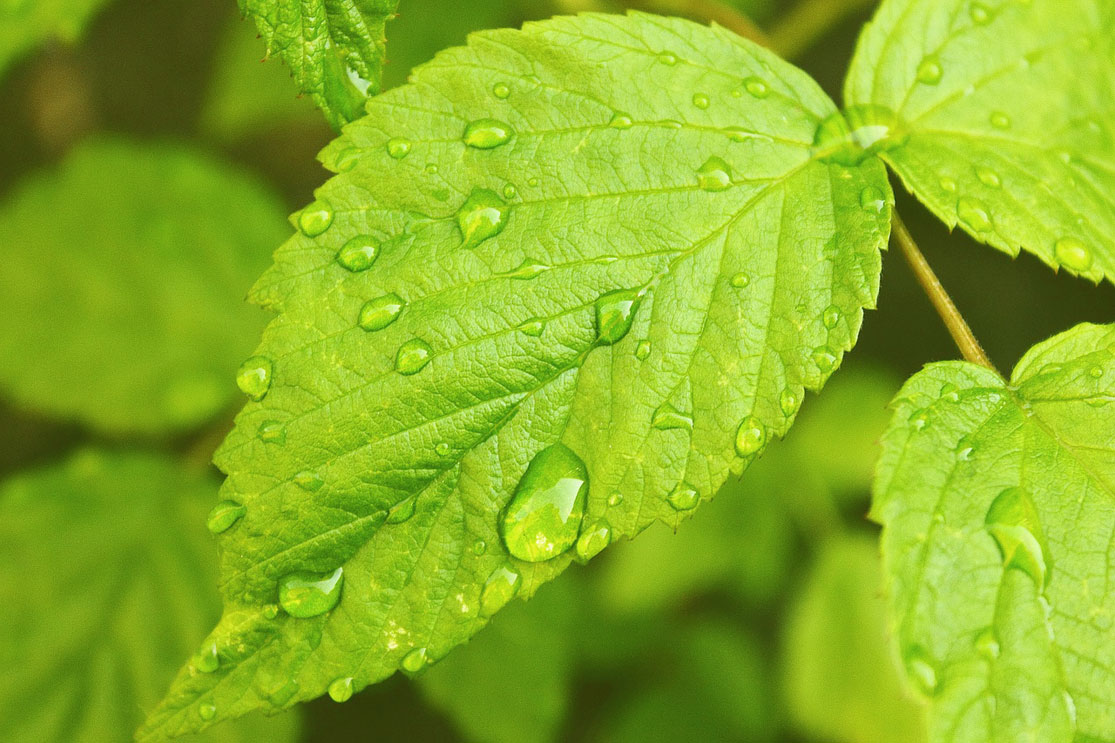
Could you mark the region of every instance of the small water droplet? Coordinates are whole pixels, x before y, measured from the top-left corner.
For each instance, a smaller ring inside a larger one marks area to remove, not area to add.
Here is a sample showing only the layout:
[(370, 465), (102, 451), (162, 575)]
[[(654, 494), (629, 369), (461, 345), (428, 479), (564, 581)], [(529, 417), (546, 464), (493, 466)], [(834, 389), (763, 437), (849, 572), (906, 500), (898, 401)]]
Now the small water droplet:
[(941, 177), (939, 180), (939, 184), (941, 189), (949, 193), (956, 193), (958, 189), (957, 183), (954, 179), (947, 177)]
[(503, 277), (520, 280), (527, 280), (532, 279), (549, 270), (551, 267), (529, 258), (525, 258), (516, 269), (499, 274)]
[(494, 96), (499, 99), (504, 100), (510, 96), (511, 90), (509, 86), (505, 83), (497, 83), (492, 90)]
[(428, 343), (420, 338), (414, 338), (401, 345), (396, 354), (396, 370), (402, 375), (412, 375), (424, 368), (430, 362), (432, 350)]
[(609, 496), (608, 501), (608, 505), (612, 507), (617, 507), (623, 503), (624, 498), (622, 494), (618, 492), (614, 492)]
[(908, 675), (918, 689), (927, 696), (933, 696), (936, 690), (938, 682), (936, 668), (927, 651), (919, 646), (915, 646), (906, 654), (905, 663)]
[(987, 168), (977, 168), (976, 171), (977, 176), (981, 183), (990, 188), (1000, 188), (1002, 184), (1000, 176), (994, 171)]
[(334, 165), (338, 173), (345, 173), (351, 171), (358, 164), (360, 152), (356, 147), (349, 147), (340, 152), (337, 156)]
[(978, 653), (989, 660), (993, 660), (999, 657), (1000, 653), (1000, 644), (996, 634), (992, 627), (988, 627), (979, 633), (976, 639), (975, 644)]
[(765, 445), (767, 436), (765, 427), (759, 419), (753, 416), (747, 416), (740, 424), (737, 430), (735, 442), (735, 447), (738, 454), (744, 458), (755, 454)]
[(744, 79), (744, 89), (752, 96), (756, 98), (765, 98), (769, 95), (770, 91), (769, 85), (761, 78), (752, 76)]
[(509, 183), (504, 186), (502, 193), (505, 200), (509, 200), (514, 199), (517, 195), (517, 188), (513, 184)]
[(1044, 589), (1051, 577), (1051, 561), (1035, 505), (1026, 491), (1019, 487), (1011, 487), (1002, 491), (991, 504), (985, 519), (985, 526), (999, 547), (1006, 568), (1018, 568), (1030, 575), (1039, 589)]
[(333, 701), (339, 703), (343, 703), (349, 700), (353, 694), (353, 677), (343, 677), (335, 680), (330, 683), (328, 687), (328, 694)]
[(723, 159), (713, 156), (708, 159), (697, 171), (698, 184), (701, 189), (710, 192), (724, 191), (732, 186), (731, 168)]
[(474, 248), (486, 240), (499, 234), (505, 227), (509, 209), (499, 196), (490, 190), (478, 188), (474, 190), (459, 210), (457, 217), (463, 240), (463, 248)]
[(657, 58), (659, 62), (668, 66), (672, 66), (677, 64), (678, 58), (673, 52), (664, 51), (659, 54)]
[(360, 235), (349, 240), (341, 247), (336, 256), (337, 263), (350, 272), (359, 272), (370, 268), (378, 256), (379, 241), (369, 235)]
[(750, 279), (749, 275), (743, 272), (738, 272), (731, 277), (729, 282), (733, 288), (745, 288), (750, 283)]
[(1010, 128), (1011, 124), (1011, 118), (1005, 113), (996, 111), (992, 113), (989, 120), (993, 127), (1002, 130)]
[(649, 340), (640, 340), (636, 347), (635, 355), (638, 360), (642, 361), (649, 357), (652, 347)]
[(490, 118), (483, 118), (472, 122), (467, 125), (462, 139), (466, 145), (478, 149), (493, 149), (509, 142), (515, 133), (513, 128), (505, 122)]
[(610, 128), (625, 130), (631, 128), (634, 123), (630, 115), (620, 112), (616, 112), (612, 117), (609, 123)]
[(814, 363), (822, 374), (827, 374), (834, 369), (837, 361), (837, 356), (828, 346), (821, 346), (814, 349), (811, 356)]
[(487, 543), (483, 540), (477, 540), (471, 545), (471, 550), (473, 554), (478, 556), (482, 555), (486, 552), (487, 548)]
[(710, 100), (707, 95), (700, 93), (695, 93), (692, 99), (693, 104), (696, 108), (704, 110), (710, 107)]
[(518, 592), (521, 582), (521, 577), (519, 573), (506, 567), (501, 566), (493, 571), (487, 580), (481, 594), (480, 603), (480, 616), (489, 618), (506, 605)]
[(206, 702), (199, 705), (198, 712), (199, 717), (204, 721), (210, 721), (215, 718), (217, 710), (215, 704)]
[(319, 198), (303, 209), (300, 213), (297, 221), (301, 232), (308, 237), (315, 237), (325, 232), (333, 222), (334, 214), (332, 206), (326, 201)]
[(339, 567), (330, 573), (316, 573), (301, 571), (292, 573), (284, 577), (279, 584), (279, 602), (284, 611), (292, 617), (301, 618), (308, 618), (321, 615), (333, 609), (339, 601), (343, 584), (343, 569)]
[(602, 520), (597, 520), (583, 529), (575, 544), (575, 549), (578, 560), (582, 563), (589, 561), (609, 545), (612, 535), (611, 529), (608, 523)]
[(943, 69), (938, 59), (935, 55), (931, 55), (924, 58), (918, 66), (916, 76), (918, 82), (928, 85), (935, 85), (940, 82), (943, 75)]
[(424, 167), (424, 172), (431, 175), (436, 175), (439, 171), (439, 166), (435, 163), (429, 163)]
[(452, 450), (451, 446), (446, 442), (440, 442), (435, 445), (435, 453), (440, 457), (445, 457), (449, 456)]
[(834, 329), (840, 321), (842, 314), (839, 308), (835, 305), (831, 305), (823, 312), (822, 319), (822, 323), (826, 329)]
[(988, 8), (983, 3), (975, 2), (970, 5), (969, 14), (975, 24), (982, 25), (987, 24), (991, 18), (991, 14)]
[(405, 307), (405, 302), (396, 294), (392, 293), (370, 300), (363, 305), (358, 316), (358, 325), (363, 329), (370, 332), (384, 329), (395, 321)]
[(220, 660), (215, 641), (205, 645), (193, 659), (193, 666), (201, 673), (209, 674), (215, 672), (220, 667)]
[(517, 328), (526, 335), (533, 337), (538, 337), (542, 335), (545, 329), (546, 325), (545, 321), (539, 318), (534, 318), (523, 323)]
[(697, 506), (700, 500), (699, 492), (687, 483), (681, 481), (667, 496), (667, 501), (671, 507), (677, 511), (686, 511), (691, 510)]
[(517, 558), (531, 562), (539, 562), (551, 559), (565, 552), (573, 546), (579, 533), (588, 491), (588, 473), (583, 461), (565, 445), (558, 443), (541, 450), (530, 462), (500, 520), (500, 532), (509, 552)]
[(957, 213), (960, 221), (975, 233), (984, 233), (990, 231), (993, 226), (991, 217), (985, 205), (979, 200), (969, 197), (961, 197), (957, 203)]
[(400, 160), (406, 157), (411, 151), (412, 147), (412, 143), (408, 140), (404, 138), (390, 138), (386, 144), (386, 148), (389, 155), (392, 159)]
[(398, 503), (390, 509), (386, 518), (386, 523), (391, 524), (396, 524), (404, 522), (408, 520), (414, 515), (416, 508), (417, 497), (410, 497)]
[(268, 443), (281, 444), (285, 442), (286, 435), (285, 428), (279, 423), (275, 421), (265, 421), (260, 426), (258, 430), (258, 435), (261, 441)]
[(780, 409), (787, 418), (795, 413), (799, 407), (800, 401), (798, 393), (789, 388), (784, 388), (780, 394), (779, 403)]
[(262, 607), (261, 612), (264, 617), (269, 620), (274, 619), (278, 616), (279, 608), (278, 604), (267, 604)]
[(955, 384), (947, 383), (940, 388), (939, 396), (943, 399), (949, 402), (958, 402), (960, 397), (958, 389)]
[(652, 426), (657, 429), (661, 430), (680, 429), (691, 431), (693, 427), (693, 421), (691, 416), (682, 413), (668, 403), (664, 403), (655, 410), (652, 417)]
[(323, 486), (324, 482), (323, 478), (315, 472), (309, 471), (301, 471), (294, 476), (293, 480), (296, 485), (305, 491), (312, 492), (319, 490)]
[(420, 673), (431, 662), (428, 656), (427, 648), (424, 647), (411, 649), (403, 658), (400, 666), (402, 671), (409, 676), (414, 676)]
[(873, 211), (878, 213), (882, 212), (886, 205), (886, 199), (882, 190), (874, 186), (868, 186), (861, 191), (860, 198), (860, 203), (862, 208), (869, 211)]
[(537, 177), (532, 177), (528, 179), (528, 185), (532, 187), (536, 187), (540, 185), (540, 179)]
[(913, 412), (908, 419), (909, 425), (916, 431), (920, 431), (926, 428), (929, 424), (929, 415), (927, 411), (923, 409)]
[(214, 534), (219, 534), (231, 528), (246, 512), (245, 506), (233, 500), (222, 500), (211, 510), (207, 518), (207, 529)]
[(1078, 272), (1086, 272), (1093, 264), (1093, 254), (1086, 244), (1076, 238), (1066, 237), (1058, 240), (1054, 247), (1055, 256), (1062, 265), (1071, 270)]
[(632, 290), (615, 290), (601, 295), (595, 303), (595, 320), (598, 343), (605, 345), (611, 345), (621, 340), (630, 331), (641, 298), (639, 292)]
[(260, 401), (267, 395), (272, 381), (273, 369), (270, 359), (262, 356), (252, 356), (244, 361), (237, 372), (236, 381), (238, 388), (253, 401)]
[(1104, 373), (1103, 367), (1098, 366), (1094, 366), (1089, 369), (1089, 376), (1095, 379), (1099, 379), (1103, 377)]

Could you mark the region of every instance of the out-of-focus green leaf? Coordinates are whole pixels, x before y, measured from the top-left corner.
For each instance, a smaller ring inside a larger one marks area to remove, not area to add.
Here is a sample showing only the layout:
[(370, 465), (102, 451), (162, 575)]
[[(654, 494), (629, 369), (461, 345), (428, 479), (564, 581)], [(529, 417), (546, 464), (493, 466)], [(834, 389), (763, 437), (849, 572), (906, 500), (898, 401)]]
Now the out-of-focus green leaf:
[(961, 362), (933, 364), (909, 380), (896, 399), (877, 478), (873, 516), (882, 523), (886, 577), (901, 652), (909, 677), (931, 701), (930, 740), (936, 742), (1037, 741), (1048, 743), (1115, 740), (1115, 589), (1110, 578), (1115, 565), (1115, 345), (1115, 326), (1081, 325), (1034, 347), (1022, 358), (1008, 382), (983, 367)]
[(1015, 256), (1023, 248), (1051, 266), (1095, 280), (1115, 280), (1115, 2), (1104, 0), (886, 0), (861, 38), (846, 84), (845, 95), (854, 136), (861, 144), (874, 144), (912, 192), (951, 228), (958, 224), (976, 239)]
[(0, 78), (4, 75), (8, 67), (21, 56), (44, 42), (54, 38), (70, 43), (76, 41), (93, 15), (110, 0), (0, 0)]
[(21, 184), (0, 208), (0, 238), (4, 245), (0, 274), (0, 384), (3, 394), (22, 406), (115, 432), (162, 432), (198, 425), (226, 406), (237, 392), (231, 377), (265, 317), (241, 300), (255, 273), (266, 265), (272, 241), (285, 232), (281, 206), (270, 192), (249, 176), (184, 147), (102, 140), (82, 144), (60, 165)]
[[(203, 524), (217, 483), (158, 456), (85, 450), (62, 463), (11, 478), (0, 486), (0, 662), (0, 740), (42, 743), (127, 743), (144, 714), (158, 699), (183, 656), (194, 650), (220, 609), (212, 541)], [(237, 743), (282, 743), (296, 740), (299, 718), (292, 712), (273, 718), (255, 716), (225, 724), (182, 742)]]
[(789, 713), (798, 728), (813, 738), (838, 743), (915, 743), (926, 739), (924, 707), (909, 698), (890, 648), (882, 586), (882, 571), (876, 541), (870, 537), (843, 536), (824, 544), (789, 612), (782, 659), (783, 687)]

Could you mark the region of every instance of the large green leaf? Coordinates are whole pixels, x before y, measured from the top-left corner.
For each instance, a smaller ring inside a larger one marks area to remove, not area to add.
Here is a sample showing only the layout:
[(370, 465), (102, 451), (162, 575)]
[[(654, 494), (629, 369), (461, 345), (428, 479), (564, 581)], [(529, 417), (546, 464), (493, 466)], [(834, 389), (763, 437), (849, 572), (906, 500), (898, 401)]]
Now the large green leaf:
[(899, 642), (909, 675), (932, 700), (931, 740), (954, 742), (1040, 741), (1044, 743), (1115, 741), (1115, 590), (1109, 578), (1115, 562), (1115, 417), (1115, 326), (1081, 325), (1033, 348), (1019, 363), (1008, 383), (982, 367), (957, 362), (932, 365), (911, 379), (898, 396), (878, 475), (873, 515), (884, 524), (885, 565)]
[(300, 90), (311, 95), (332, 125), (336, 128), (361, 116), (367, 97), (378, 92), (385, 50), (385, 24), (395, 13), (399, 0), (238, 0), (242, 11), (253, 18), (266, 43), (268, 55), (277, 55), (289, 66)]
[(0, 5), (0, 78), (6, 72), (8, 67), (20, 57), (42, 43), (54, 38), (71, 43), (77, 40), (92, 16), (110, 0), (1, 0)]
[(0, 386), (4, 394), (23, 406), (77, 420), (108, 431), (162, 432), (202, 423), (230, 403), (237, 390), (228, 380), (265, 319), (260, 312), (244, 305), (240, 298), (267, 261), (271, 241), (283, 235), (282, 208), (276, 197), (243, 173), (182, 147), (103, 140), (83, 144), (60, 165), (21, 184), (0, 209), (3, 261), (0, 271)]
[[(216, 485), (211, 479), (156, 456), (86, 450), (64, 462), (14, 477), (0, 486), (0, 664), (0, 740), (42, 743), (127, 743), (146, 710), (153, 705), (184, 654), (193, 649), (220, 610), (211, 540), (202, 520)], [(213, 743), (282, 743), (297, 739), (297, 716), (291, 713), (269, 719), (258, 715), (221, 726), (188, 740)]]
[[(340, 172), (295, 219), (302, 231), (276, 253), (276, 264), (255, 287), (254, 299), (281, 312), (240, 377), (253, 398), (216, 458), (229, 477), (222, 494), (247, 510), (222, 539), (226, 615), (211, 638), (221, 648), (221, 668), (214, 674), (183, 673), (144, 733), (150, 737), (201, 727), (198, 706), (215, 703), (221, 716), (313, 698), (348, 677), (356, 689), (441, 656), (476, 632), (515, 589), (525, 598), (579, 554), (586, 558), (612, 539), (632, 536), (657, 519), (675, 524), (789, 427), (806, 388), (818, 390), (856, 338), (864, 308), (873, 304), (889, 218), (889, 188), (878, 160), (849, 165), (818, 160), (813, 145), (817, 124), (835, 113), (834, 105), (802, 72), (724, 30), (650, 16), (585, 15), (472, 36), (469, 47), (446, 51), (416, 73), (414, 82), (372, 99), (368, 114), (325, 151), (324, 161)], [(304, 571), (336, 576), (308, 606), (293, 605), (272, 619), (266, 613)], [(588, 477), (588, 498), (574, 486)], [(561, 507), (539, 505), (561, 495)]]
[(1115, 4), (1107, 0), (886, 0), (862, 37), (846, 83), (845, 99), (862, 140), (871, 141), (885, 135), (882, 155), (916, 196), (950, 227), (959, 224), (975, 238), (1015, 256), (1023, 248), (1048, 264), (1094, 280), (1115, 279)]

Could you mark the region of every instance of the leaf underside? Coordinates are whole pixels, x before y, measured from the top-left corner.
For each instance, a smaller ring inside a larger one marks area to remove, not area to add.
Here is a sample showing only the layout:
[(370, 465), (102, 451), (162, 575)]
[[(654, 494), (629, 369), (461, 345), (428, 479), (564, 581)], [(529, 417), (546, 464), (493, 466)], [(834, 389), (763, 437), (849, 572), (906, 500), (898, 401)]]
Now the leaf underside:
[(932, 701), (931, 740), (952, 742), (1063, 741), (1115, 741), (1115, 590), (1109, 578), (1115, 563), (1115, 424), (1110, 403), (1115, 400), (1115, 326), (1081, 325), (1033, 348), (1020, 362), (1008, 383), (986, 369), (961, 362), (934, 364), (913, 377), (898, 394), (878, 473), (873, 516), (884, 525), (883, 545), (891, 604), (901, 651), (911, 678)]
[(866, 122), (890, 120), (891, 132), (881, 154), (919, 200), (952, 228), (958, 224), (973, 237), (1013, 256), (1025, 249), (1049, 265), (1095, 281), (1115, 279), (1115, 4), (1106, 0), (887, 0), (862, 36), (846, 82), (844, 99), (850, 108), (877, 106), (886, 111), (863, 111)]
[[(574, 550), (537, 564), (510, 557), (498, 530), (501, 513), (535, 454), (560, 441), (585, 464), (589, 485), (584, 523), (605, 526), (611, 539), (633, 536), (657, 519), (674, 525), (790, 426), (806, 389), (818, 389), (854, 342), (865, 307), (873, 306), (892, 197), (881, 164), (875, 157), (852, 166), (819, 161), (812, 145), (818, 124), (835, 113), (834, 105), (805, 74), (722, 29), (637, 14), (628, 16), (587, 15), (474, 35), (468, 47), (450, 49), (417, 71), (411, 83), (371, 100), (367, 114), (322, 154), (335, 175), (294, 221), (305, 228), (282, 247), (253, 293), (254, 300), (281, 313), (265, 333), (255, 367), (270, 365), (273, 378), (261, 401), (247, 405), (216, 459), (229, 477), (221, 494), (248, 511), (222, 538), (225, 616), (211, 638), (221, 650), (221, 667), (210, 675), (186, 667), (140, 737), (158, 737), (203, 727), (198, 705), (215, 704), (219, 718), (317, 697), (337, 680), (358, 689), (392, 674), (406, 657), (439, 658), (487, 624), (478, 607), (487, 578), (505, 567), (521, 576), (520, 598), (567, 567)], [(295, 571), (331, 571), (343, 567), (343, 591), (337, 608), (314, 618), (266, 617), (282, 579)], [(598, 299), (628, 290), (638, 297), (629, 329), (596, 318)], [(401, 311), (379, 331), (362, 329), (363, 308), (393, 294)], [(351, 240), (375, 246), (374, 266), (353, 272), (338, 264)], [(490, 205), (487, 239), (463, 241), (477, 196)], [(462, 142), (473, 121), (485, 127), (485, 150)]]

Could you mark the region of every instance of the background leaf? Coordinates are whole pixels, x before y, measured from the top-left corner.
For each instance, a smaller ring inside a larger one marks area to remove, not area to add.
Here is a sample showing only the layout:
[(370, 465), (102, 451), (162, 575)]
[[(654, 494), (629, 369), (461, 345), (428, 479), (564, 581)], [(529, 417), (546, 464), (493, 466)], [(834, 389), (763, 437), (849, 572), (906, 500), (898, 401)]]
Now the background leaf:
[(912, 192), (951, 228), (958, 224), (975, 238), (1015, 256), (1023, 248), (1051, 266), (1098, 281), (1115, 276), (1115, 6), (1107, 0), (886, 0), (861, 39), (846, 82), (845, 99), (860, 140), (871, 144), (889, 127), (882, 154)]
[(873, 514), (884, 526), (884, 552), (892, 610), (908, 675), (932, 701), (931, 741), (1039, 740), (1045, 742), (1115, 739), (1115, 643), (1111, 642), (1115, 597), (1107, 579), (1115, 559), (1115, 460), (1110, 402), (1115, 399), (1115, 327), (1081, 325), (1035, 347), (1019, 363), (1008, 383), (984, 368), (957, 362), (932, 365), (909, 381), (898, 396), (877, 479)]
[(71, 44), (76, 41), (91, 18), (109, 0), (5, 0), (0, 6), (0, 77), (20, 57), (44, 42), (55, 38)]

